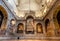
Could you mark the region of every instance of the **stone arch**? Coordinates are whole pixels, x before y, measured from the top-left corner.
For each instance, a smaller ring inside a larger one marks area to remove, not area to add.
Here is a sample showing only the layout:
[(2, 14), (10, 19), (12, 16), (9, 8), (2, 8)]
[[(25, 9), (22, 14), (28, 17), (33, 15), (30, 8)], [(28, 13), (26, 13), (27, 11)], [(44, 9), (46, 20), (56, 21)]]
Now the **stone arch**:
[(27, 16), (26, 19), (32, 18), (33, 19), (35, 18), (32, 16)]
[[(34, 22), (34, 18), (32, 16), (28, 16), (26, 19), (26, 26), (25, 30), (27, 34), (34, 34), (34, 26), (33, 28)], [(30, 28), (30, 29), (29, 30), (29, 28)]]
[(8, 15), (5, 9), (0, 5), (0, 11), (1, 11), (3, 16), (4, 16), (1, 27), (1, 30), (5, 30), (6, 28), (7, 23)]
[(26, 21), (27, 24), (27, 21), (31, 19), (33, 23), (34, 21), (34, 17), (30, 16), (27, 16)]
[(58, 6), (57, 6), (53, 13), (53, 19), (56, 31), (59, 35), (60, 32), (60, 21), (59, 23), (60, 16), (60, 5)]
[(45, 28), (46, 36), (47, 36), (49, 37), (54, 36), (53, 29), (51, 26), (52, 26), (50, 22), (51, 22), (50, 19), (46, 19), (45, 22)]
[(46, 19), (45, 22), (45, 30), (47, 33), (47, 28), (49, 27), (47, 27), (49, 23), (49, 19)]
[(1, 29), (2, 22), (4, 17), (1, 11), (0, 12), (0, 27)]
[(29, 13), (27, 14), (26, 12), (25, 18), (26, 20), (29, 16), (34, 18), (35, 20), (35, 13)]

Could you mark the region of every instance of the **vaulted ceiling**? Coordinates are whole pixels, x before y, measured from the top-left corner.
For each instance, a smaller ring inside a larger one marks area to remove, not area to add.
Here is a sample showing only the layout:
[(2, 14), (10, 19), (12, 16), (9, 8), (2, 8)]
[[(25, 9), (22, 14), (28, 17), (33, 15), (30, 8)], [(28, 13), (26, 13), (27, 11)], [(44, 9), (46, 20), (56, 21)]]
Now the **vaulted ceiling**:
[[(36, 17), (44, 17), (50, 8), (50, 9), (56, 0), (17, 0), (17, 3), (16, 5), (19, 12), (19, 14), (16, 14), (19, 15), (20, 14), (20, 15), (22, 15), (22, 18), (25, 15), (25, 13), (29, 12), (28, 13), (31, 11), (34, 11), (35, 12)], [(21, 13), (22, 13), (22, 14)]]
[[(11, 2), (9, 1), (9, 3), (12, 5), (13, 8), (14, 8), (14, 4), (15, 4), (16, 7), (15, 7), (16, 9), (14, 9), (15, 15), (17, 15), (18, 17), (24, 17), (26, 13), (30, 13), (30, 11), (32, 11), (35, 12), (35, 15), (37, 17), (43, 18), (47, 13), (53, 5), (55, 3), (56, 0), (14, 0), (13, 1), (11, 0)], [(12, 3), (14, 1), (14, 4)], [(12, 4), (13, 4), (13, 5)]]

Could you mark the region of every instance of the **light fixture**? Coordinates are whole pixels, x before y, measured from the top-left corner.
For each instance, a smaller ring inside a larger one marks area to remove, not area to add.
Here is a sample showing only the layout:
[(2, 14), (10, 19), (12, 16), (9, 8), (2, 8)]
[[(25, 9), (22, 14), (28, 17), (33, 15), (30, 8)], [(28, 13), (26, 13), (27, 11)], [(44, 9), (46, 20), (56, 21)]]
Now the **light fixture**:
[(10, 23), (12, 24), (10, 25), (15, 25), (16, 24), (16, 20), (15, 19), (11, 19)]

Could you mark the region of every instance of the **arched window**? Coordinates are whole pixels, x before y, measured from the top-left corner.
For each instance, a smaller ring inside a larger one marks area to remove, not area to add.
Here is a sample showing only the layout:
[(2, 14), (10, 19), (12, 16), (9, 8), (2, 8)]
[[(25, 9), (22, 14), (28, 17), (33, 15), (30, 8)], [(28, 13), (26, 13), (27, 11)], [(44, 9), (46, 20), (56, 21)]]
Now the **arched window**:
[(23, 31), (24, 27), (22, 23), (20, 23), (18, 24), (17, 33), (23, 33)]
[(39, 23), (36, 25), (37, 33), (43, 33), (43, 30), (42, 25), (43, 24)]
[(26, 33), (29, 34), (33, 34), (34, 32), (34, 20), (32, 16), (28, 16), (26, 20)]
[(45, 24), (45, 30), (47, 33), (49, 24), (49, 19), (46, 19)]
[(2, 22), (4, 17), (1, 11), (0, 12), (0, 27), (1, 29)]

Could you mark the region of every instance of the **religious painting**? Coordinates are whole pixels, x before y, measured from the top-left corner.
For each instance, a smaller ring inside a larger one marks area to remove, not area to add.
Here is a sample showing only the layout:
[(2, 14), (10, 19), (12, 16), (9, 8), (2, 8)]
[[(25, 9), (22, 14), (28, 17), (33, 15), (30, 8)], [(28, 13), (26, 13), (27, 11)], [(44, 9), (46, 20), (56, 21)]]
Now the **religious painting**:
[(43, 30), (42, 25), (43, 24), (39, 23), (36, 25), (37, 31), (37, 33), (43, 33)]
[(18, 24), (17, 33), (23, 33), (23, 24), (21, 23)]

